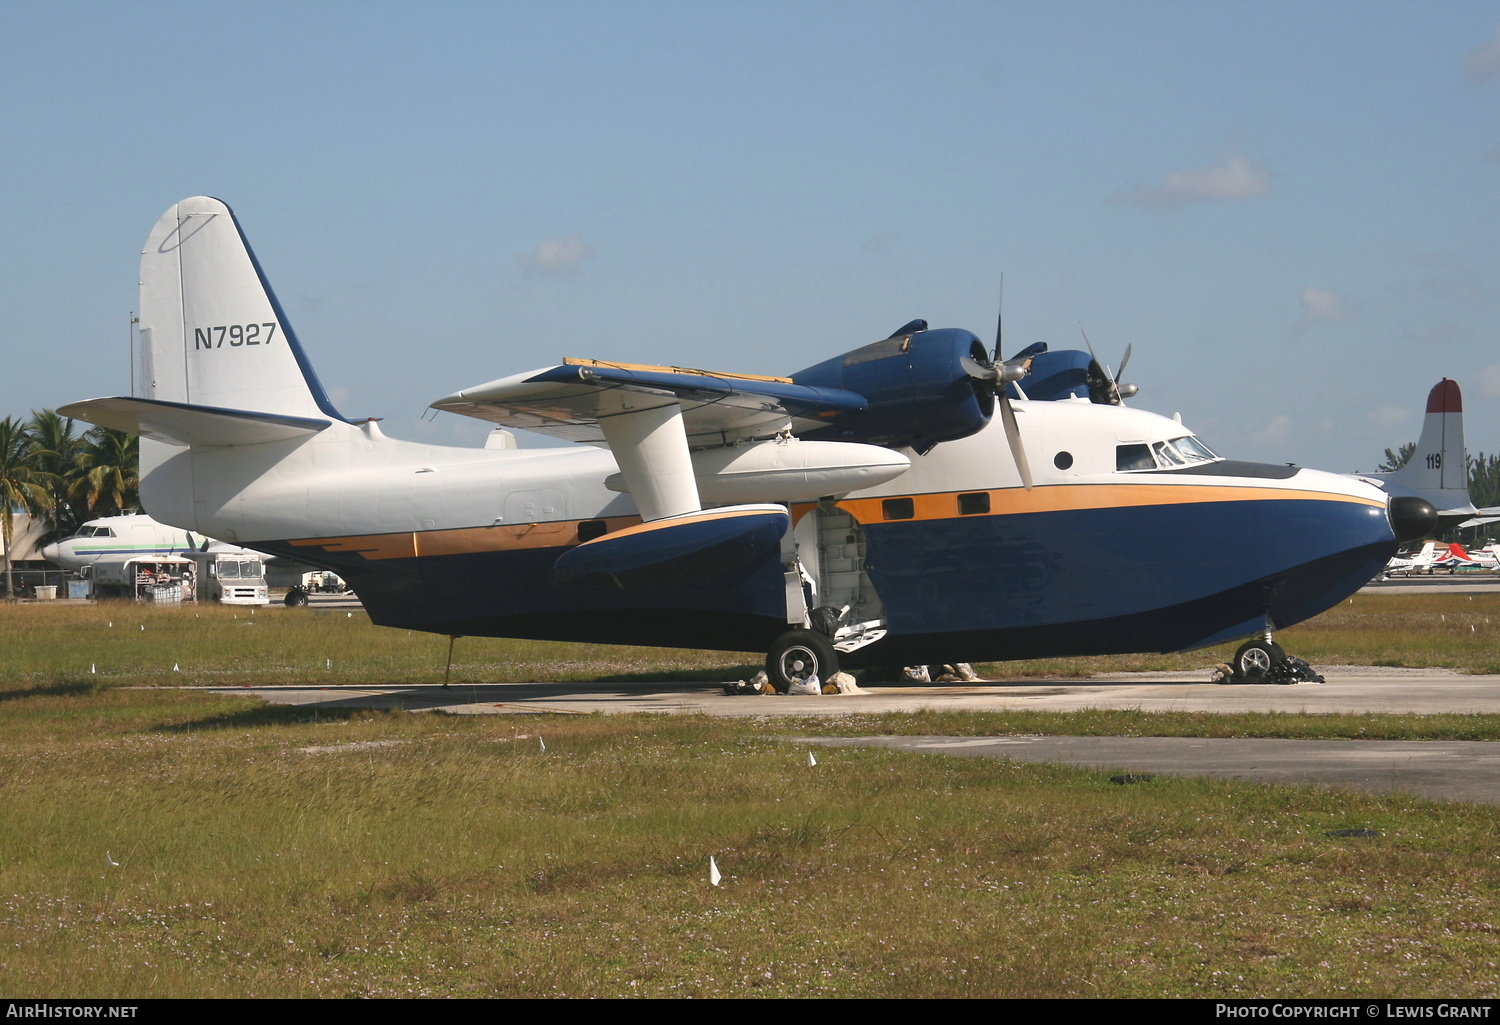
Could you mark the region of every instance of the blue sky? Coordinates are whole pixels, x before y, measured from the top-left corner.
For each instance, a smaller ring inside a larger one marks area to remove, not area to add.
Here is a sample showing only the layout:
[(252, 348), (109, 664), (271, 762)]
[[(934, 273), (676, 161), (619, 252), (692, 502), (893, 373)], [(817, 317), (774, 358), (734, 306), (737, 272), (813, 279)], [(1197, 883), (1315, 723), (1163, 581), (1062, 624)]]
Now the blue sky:
[(1500, 3), (814, 3), (22, 3), (0, 0), (0, 305), (8, 323), (0, 414), (129, 390), (128, 333), (140, 246), (156, 217), (180, 197), (210, 193), (233, 206), (323, 380), (347, 416), (383, 416), (392, 435), (477, 445), (485, 425), (444, 414), (423, 423), (426, 403), (455, 390), (572, 355), (785, 374), (885, 335), (912, 317), (992, 334), (998, 275), (1005, 273), (1006, 348), (1077, 345), (1079, 322), (1111, 363), (1131, 343), (1136, 405), (1183, 419), (1224, 455), (1348, 470), (1373, 468), (1384, 448), (1415, 437), (1427, 388), (1446, 375), (1464, 386), (1470, 452), (1500, 448)]

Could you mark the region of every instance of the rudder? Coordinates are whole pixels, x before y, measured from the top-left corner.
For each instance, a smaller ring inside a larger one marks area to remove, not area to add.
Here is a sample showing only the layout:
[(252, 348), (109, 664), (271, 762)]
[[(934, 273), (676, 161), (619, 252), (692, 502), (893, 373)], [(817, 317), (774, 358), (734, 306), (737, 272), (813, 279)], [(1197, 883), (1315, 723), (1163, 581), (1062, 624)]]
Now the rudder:
[(175, 204), (156, 223), (143, 250), (140, 269), (140, 325), (144, 397), (195, 405), (309, 417), (324, 416), (344, 419), (332, 405), (311, 368), (231, 209), (212, 197), (194, 197)]

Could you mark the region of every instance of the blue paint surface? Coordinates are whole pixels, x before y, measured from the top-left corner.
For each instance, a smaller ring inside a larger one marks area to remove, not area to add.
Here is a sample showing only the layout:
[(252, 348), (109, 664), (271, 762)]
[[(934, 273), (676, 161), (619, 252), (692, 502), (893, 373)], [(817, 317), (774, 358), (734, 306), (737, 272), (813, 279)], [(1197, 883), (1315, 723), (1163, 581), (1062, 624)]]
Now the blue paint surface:
[[(1383, 510), (1355, 503), (1311, 499), (1165, 505), (865, 524), (869, 573), (888, 610), (890, 635), (861, 656), (917, 661), (928, 655), (971, 660), (1179, 649), (1250, 633), (1268, 613), (1278, 628), (1302, 621), (1341, 601), (1377, 573), (1396, 546)], [(263, 544), (257, 546), (330, 567), (351, 583), (378, 623), (432, 631), (757, 651), (785, 627), (783, 573), (775, 551), (729, 578), (628, 590), (552, 587), (553, 566), (566, 548), (545, 548), (366, 562), (358, 555)]]

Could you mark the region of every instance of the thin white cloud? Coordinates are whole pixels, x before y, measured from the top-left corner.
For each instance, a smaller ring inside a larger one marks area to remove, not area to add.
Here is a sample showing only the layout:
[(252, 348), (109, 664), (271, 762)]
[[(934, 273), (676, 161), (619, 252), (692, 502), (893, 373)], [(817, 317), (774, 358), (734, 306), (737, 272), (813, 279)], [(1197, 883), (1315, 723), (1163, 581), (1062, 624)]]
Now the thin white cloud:
[(1195, 203), (1231, 201), (1269, 195), (1272, 190), (1271, 174), (1266, 167), (1255, 164), (1243, 155), (1236, 154), (1213, 166), (1183, 171), (1171, 170), (1162, 184), (1154, 187), (1140, 186), (1129, 192), (1115, 192), (1109, 202), (1136, 205), (1148, 208), (1168, 210)]
[(1484, 82), (1500, 76), (1500, 27), (1497, 27), (1494, 38), (1470, 51), (1465, 58), (1465, 67), (1469, 80), (1476, 82)]
[(1343, 319), (1343, 298), (1337, 293), (1313, 286), (1309, 286), (1300, 293), (1304, 309), (1304, 321), (1319, 320), (1338, 321)]
[(1480, 392), (1487, 397), (1500, 397), (1500, 362), (1483, 367), (1478, 373)]
[(553, 239), (541, 241), (531, 253), (516, 253), (516, 259), (526, 276), (542, 275), (567, 277), (578, 274), (581, 263), (594, 255), (594, 249), (584, 242), (578, 232), (563, 239)]
[(1421, 269), (1415, 283), (1423, 293), (1439, 301), (1465, 307), (1488, 305), (1500, 297), (1500, 291), (1480, 269), (1457, 256), (1446, 253), (1432, 253), (1417, 256), (1413, 260)]
[(1412, 411), (1409, 407), (1389, 406), (1382, 406), (1368, 412), (1367, 417), (1371, 425), (1383, 431), (1394, 429), (1403, 425), (1410, 419)]
[(1252, 443), (1260, 447), (1271, 447), (1283, 445), (1291, 438), (1296, 425), (1293, 419), (1285, 415), (1277, 415), (1262, 429), (1251, 434)]

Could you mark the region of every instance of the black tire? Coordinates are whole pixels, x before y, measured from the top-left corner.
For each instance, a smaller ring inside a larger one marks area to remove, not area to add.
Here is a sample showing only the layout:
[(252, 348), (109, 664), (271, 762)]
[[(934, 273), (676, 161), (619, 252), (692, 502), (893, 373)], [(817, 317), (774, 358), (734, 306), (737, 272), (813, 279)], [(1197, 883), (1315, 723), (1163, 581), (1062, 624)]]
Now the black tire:
[(1258, 639), (1246, 642), (1236, 651), (1232, 664), (1236, 678), (1243, 680), (1258, 681), (1270, 680), (1274, 666), (1285, 658), (1285, 652), (1279, 644)]
[(792, 684), (817, 676), (820, 682), (825, 682), (838, 671), (837, 653), (828, 638), (808, 630), (792, 630), (778, 637), (772, 646), (766, 660), (766, 671), (770, 682), (778, 693), (786, 693)]
[(287, 607), (295, 607), (308, 605), (309, 600), (308, 595), (299, 589), (294, 589), (287, 592), (283, 603)]

